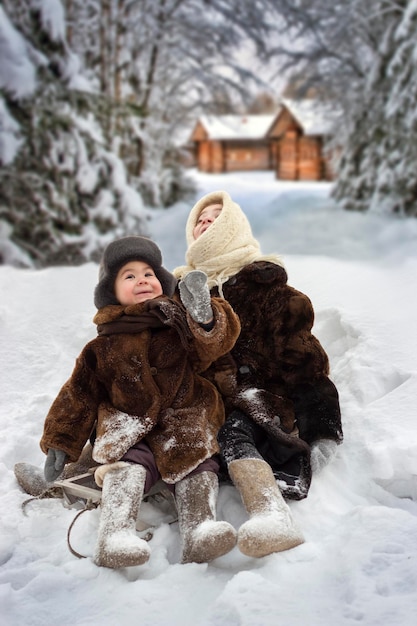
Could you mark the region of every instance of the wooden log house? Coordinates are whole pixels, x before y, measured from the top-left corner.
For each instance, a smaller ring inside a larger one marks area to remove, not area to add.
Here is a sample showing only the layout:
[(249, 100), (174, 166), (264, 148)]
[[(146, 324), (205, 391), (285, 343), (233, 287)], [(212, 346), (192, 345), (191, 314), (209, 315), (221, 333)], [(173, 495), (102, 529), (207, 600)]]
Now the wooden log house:
[(220, 116), (202, 116), (198, 121), (191, 136), (191, 140), (195, 146), (196, 163), (199, 170), (204, 172), (217, 173), (237, 171), (270, 170), (273, 165), (273, 157), (271, 149), (271, 142), (267, 135), (269, 129), (275, 117), (274, 115), (224, 115)]
[(329, 159), (324, 152), (324, 143), (330, 132), (334, 117), (334, 112), (311, 99), (301, 100), (282, 99), (277, 112), (271, 115), (248, 115), (202, 116), (197, 122), (190, 139), (194, 143), (196, 164), (200, 171), (212, 173), (247, 171), (275, 170), (277, 179), (286, 180), (331, 180), (333, 176)]

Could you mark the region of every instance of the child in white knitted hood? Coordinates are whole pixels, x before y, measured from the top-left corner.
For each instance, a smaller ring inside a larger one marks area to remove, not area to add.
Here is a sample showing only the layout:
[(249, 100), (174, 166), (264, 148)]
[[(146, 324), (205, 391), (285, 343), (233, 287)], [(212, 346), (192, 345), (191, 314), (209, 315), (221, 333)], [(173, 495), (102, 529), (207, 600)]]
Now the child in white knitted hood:
[(238, 548), (248, 556), (259, 557), (296, 546), (304, 540), (296, 527), (283, 497), (297, 499), (307, 497), (312, 471), (317, 472), (330, 461), (343, 437), (337, 389), (329, 378), (329, 365), (326, 353), (312, 332), (314, 312), (308, 297), (287, 284), (287, 275), (280, 258), (275, 255), (263, 256), (258, 242), (253, 236), (249, 222), (241, 208), (226, 191), (215, 191), (201, 198), (190, 211), (186, 226), (187, 248), (185, 265), (173, 271), (181, 280), (197, 269), (206, 272), (212, 296), (220, 295), (228, 301), (240, 318), (241, 332), (231, 352), (236, 368), (228, 371), (216, 364), (205, 374), (218, 384), (226, 406), (226, 422), (218, 434), (225, 474), (237, 488), (250, 518), (238, 531)]

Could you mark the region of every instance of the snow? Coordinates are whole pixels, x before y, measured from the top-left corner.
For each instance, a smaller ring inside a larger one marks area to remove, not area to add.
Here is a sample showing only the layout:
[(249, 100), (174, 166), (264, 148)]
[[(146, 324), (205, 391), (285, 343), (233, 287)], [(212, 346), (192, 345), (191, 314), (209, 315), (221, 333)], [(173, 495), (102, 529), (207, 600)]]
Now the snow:
[(31, 0), (32, 7), (40, 12), (43, 29), (48, 33), (52, 40), (57, 41), (63, 41), (65, 38), (65, 19), (64, 8), (61, 0)]
[[(35, 66), (29, 58), (26, 43), (22, 35), (12, 25), (2, 6), (0, 6), (0, 60), (0, 89), (5, 91), (17, 98), (30, 96), (35, 88), (36, 80), (35, 76), (36, 72)], [(0, 164), (6, 165), (13, 161), (21, 144), (19, 136), (19, 126), (8, 110), (2, 95), (0, 95)]]
[(258, 115), (222, 115), (216, 116), (204, 115), (200, 117), (200, 121), (211, 139), (244, 139), (249, 138), (251, 139), (264, 138), (271, 125), (276, 117), (276, 114), (272, 115), (260, 114)]
[[(236, 549), (211, 564), (181, 564), (177, 524), (162, 523), (150, 541), (151, 557), (147, 564), (118, 571), (95, 567), (92, 561), (99, 522), (99, 510), (88, 511), (78, 518), (71, 535), (73, 548), (88, 558), (78, 560), (66, 547), (66, 533), (77, 511), (64, 508), (61, 500), (42, 500), (28, 504), (25, 517), (20, 506), (27, 497), (18, 487), (12, 470), (15, 463), (23, 460), (42, 468), (45, 458), (38, 446), (45, 415), (57, 392), (71, 372), (76, 356), (95, 332), (93, 294), (99, 268), (92, 263), (76, 268), (50, 268), (38, 271), (0, 266), (1, 395), (0, 574), (1, 626), (60, 624), (64, 626), (108, 626), (134, 624), (145, 626), (295, 626), (316, 625), (412, 626), (417, 620), (417, 439), (416, 435), (417, 349), (417, 220), (343, 212), (330, 202), (330, 183), (287, 183), (275, 181), (272, 172), (217, 175), (193, 174), (200, 185), (198, 195), (225, 188), (246, 212), (265, 254), (276, 252), (283, 257), (291, 284), (311, 297), (316, 313), (315, 332), (330, 356), (333, 380), (340, 391), (345, 439), (332, 462), (314, 477), (307, 500), (289, 503), (292, 514), (307, 541), (294, 549), (255, 560), (243, 555)], [(149, 227), (163, 251), (165, 265), (171, 269), (185, 261), (185, 223), (191, 204), (181, 203), (172, 209), (156, 211)], [(218, 507), (219, 516), (237, 527), (247, 519), (237, 492), (230, 486), (221, 486)]]
[(282, 98), (282, 104), (287, 107), (304, 130), (305, 135), (310, 136), (316, 136), (329, 135), (336, 115), (334, 104), (327, 106), (313, 99), (293, 100), (294, 99)]
[(6, 165), (12, 162), (17, 153), (22, 141), (19, 137), (19, 126), (9, 112), (3, 99), (0, 96), (0, 163)]
[(31, 62), (27, 53), (27, 43), (21, 34), (13, 26), (5, 12), (2, 6), (0, 6), (0, 57), (3, 61), (0, 65), (0, 89), (4, 89), (17, 98), (30, 96), (35, 88), (35, 75), (36, 69), (33, 63)]

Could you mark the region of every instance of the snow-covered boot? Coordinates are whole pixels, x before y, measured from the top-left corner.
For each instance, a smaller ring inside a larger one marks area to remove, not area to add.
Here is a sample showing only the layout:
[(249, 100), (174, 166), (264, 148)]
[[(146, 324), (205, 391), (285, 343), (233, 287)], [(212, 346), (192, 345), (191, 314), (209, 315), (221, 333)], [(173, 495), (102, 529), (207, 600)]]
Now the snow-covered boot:
[[(62, 488), (53, 485), (45, 480), (43, 469), (37, 467), (28, 463), (21, 462), (14, 465), (14, 473), (17, 481), (21, 488), (28, 494), (35, 497), (54, 497), (63, 498), (63, 493)], [(61, 480), (71, 478), (81, 474), (87, 473), (90, 468), (97, 466), (97, 462), (92, 459), (92, 447), (89, 442), (83, 449), (79, 458), (76, 462), (68, 463), (64, 468), (63, 472), (59, 478)]]
[(136, 520), (143, 494), (146, 477), (146, 471), (143, 466), (127, 463), (121, 467), (118, 463), (115, 469), (110, 469), (105, 475), (103, 481), (101, 505), (101, 514), (98, 532), (98, 538), (94, 560), (97, 565), (112, 568), (119, 568), (143, 564), (149, 559), (150, 549), (146, 541), (136, 535)]
[(185, 478), (176, 484), (175, 494), (177, 506), (179, 526), (182, 543), (182, 563), (194, 562), (201, 563), (208, 562), (229, 552), (236, 545), (236, 532), (232, 525), (225, 521), (216, 521), (216, 508), (218, 492), (218, 479), (215, 473), (208, 471)]
[(244, 554), (251, 557), (260, 557), (292, 548), (304, 542), (304, 538), (296, 526), (292, 517), (290, 509), (286, 503), (278, 487), (270, 466), (264, 461), (260, 459), (240, 459), (229, 462), (228, 469), (231, 478), (241, 497), (250, 519), (242, 525), (238, 531), (238, 548)]
[(24, 492), (36, 498), (63, 498), (63, 491), (61, 487), (55, 486), (45, 480), (43, 468), (42, 469), (28, 463), (21, 462), (14, 465), (14, 472), (17, 482)]

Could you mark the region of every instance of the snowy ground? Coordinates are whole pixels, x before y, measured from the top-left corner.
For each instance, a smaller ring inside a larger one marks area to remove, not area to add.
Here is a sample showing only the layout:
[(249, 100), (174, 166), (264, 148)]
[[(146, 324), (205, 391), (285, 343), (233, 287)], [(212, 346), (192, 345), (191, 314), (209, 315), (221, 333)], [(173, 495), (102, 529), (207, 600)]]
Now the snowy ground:
[[(36, 271), (0, 267), (0, 330), (1, 352), (0, 435), (1, 463), (0, 580), (1, 626), (122, 626), (133, 624), (144, 626), (319, 626), (414, 626), (417, 622), (417, 357), (417, 221), (340, 212), (330, 203), (328, 183), (279, 183), (270, 173), (198, 176), (199, 195), (217, 189), (227, 189), (247, 213), (264, 253), (277, 252), (283, 256), (291, 284), (311, 296), (316, 312), (315, 332), (330, 355), (333, 378), (340, 392), (345, 438), (335, 461), (314, 479), (308, 499), (289, 504), (307, 542), (293, 550), (256, 560), (234, 551), (211, 564), (179, 564), (178, 526), (163, 524), (151, 540), (152, 556), (147, 565), (118, 571), (97, 568), (89, 558), (78, 560), (67, 550), (66, 532), (76, 512), (64, 508), (59, 500), (40, 501), (30, 504), (24, 517), (20, 507), (25, 498), (13, 475), (14, 462), (27, 461), (42, 467), (44, 459), (38, 444), (45, 415), (60, 386), (69, 375), (80, 348), (94, 335), (92, 293), (97, 277), (96, 265)], [(182, 205), (173, 210), (157, 212), (150, 231), (164, 251), (165, 264), (170, 268), (183, 263), (185, 250), (184, 225), (190, 206)], [(98, 521), (98, 510), (82, 514), (72, 533), (73, 548), (88, 556), (92, 554)], [(246, 517), (234, 488), (222, 487), (218, 514), (238, 526)]]

